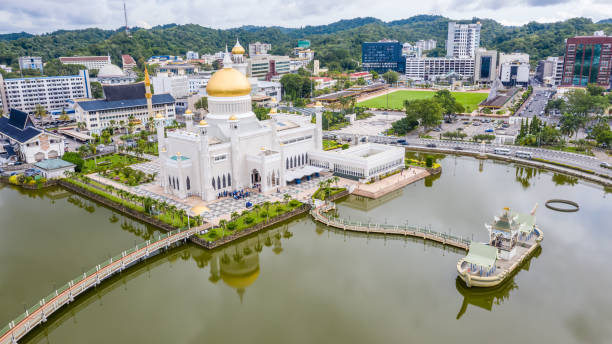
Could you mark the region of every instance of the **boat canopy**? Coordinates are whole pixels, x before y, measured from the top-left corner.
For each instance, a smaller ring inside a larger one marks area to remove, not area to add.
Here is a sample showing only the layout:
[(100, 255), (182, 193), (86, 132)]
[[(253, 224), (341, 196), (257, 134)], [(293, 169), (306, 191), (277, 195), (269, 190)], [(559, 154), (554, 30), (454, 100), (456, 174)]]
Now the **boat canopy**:
[(468, 263), (483, 267), (484, 268), (491, 269), (495, 264), (497, 257), (497, 248), (489, 245), (477, 242), (471, 242), (470, 245), (468, 255), (463, 259)]

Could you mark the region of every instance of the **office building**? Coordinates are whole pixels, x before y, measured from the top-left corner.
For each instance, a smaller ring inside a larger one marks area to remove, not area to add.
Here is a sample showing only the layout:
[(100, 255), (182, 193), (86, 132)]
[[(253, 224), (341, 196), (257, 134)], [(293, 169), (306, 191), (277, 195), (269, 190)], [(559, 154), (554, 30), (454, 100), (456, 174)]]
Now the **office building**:
[(434, 57), (426, 57), (424, 58), (407, 58), (405, 64), (406, 73), (405, 71), (406, 78), (414, 80), (435, 80), (439, 78), (444, 77), (450, 74), (455, 74), (465, 80), (474, 78), (474, 58)]
[(368, 72), (357, 72), (353, 73), (350, 73), (349, 76), (349, 81), (354, 82), (358, 81), (361, 77), (362, 78), (367, 82), (372, 81), (372, 74)]
[(248, 77), (258, 78), (257, 79), (270, 81), (275, 76), (281, 76), (290, 73), (290, 58), (287, 56), (261, 55), (256, 55), (247, 59), (247, 73)]
[(515, 85), (526, 86), (529, 82), (529, 72), (530, 68), (529, 61), (529, 55), (524, 53), (514, 53), (508, 54), (500, 53), (499, 58), (500, 62), (499, 67), (499, 77), (504, 86), (517, 86)]
[(197, 52), (192, 51), (188, 51), (186, 54), (186, 60), (195, 60), (199, 59), (199, 53)]
[(610, 88), (610, 83), (612, 67), (612, 36), (579, 36), (566, 39), (566, 44), (562, 82), (562, 86), (580, 86), (584, 87), (589, 83), (598, 85), (606, 88)]
[(97, 81), (104, 85), (125, 84), (132, 83), (136, 81), (137, 75), (131, 72), (127, 73), (117, 66), (113, 64), (108, 64), (100, 69), (97, 76)]
[(192, 75), (188, 77), (188, 88), (189, 94), (194, 94), (198, 93), (205, 94), (205, 89), (209, 80), (212, 76), (213, 72), (211, 71), (201, 71), (200, 73)]
[(129, 73), (133, 72), (133, 70), (137, 65), (136, 61), (135, 61), (131, 55), (124, 54), (123, 56), (122, 54), (122, 66), (123, 70), (125, 73)]
[(314, 89), (319, 90), (326, 89), (324, 88), (330, 89), (334, 87), (337, 83), (337, 80), (333, 79), (329, 77), (310, 77), (314, 84)]
[(271, 49), (271, 44), (267, 43), (262, 43), (258, 41), (259, 42), (251, 43), (249, 45), (249, 56), (260, 55), (264, 55), (268, 53)]
[(182, 62), (183, 60), (180, 56), (168, 55), (161, 55), (157, 56), (152, 56), (147, 60), (147, 64), (162, 64), (174, 62)]
[(114, 123), (116, 125), (120, 123), (131, 123), (137, 127), (143, 127), (150, 119), (150, 110), (157, 115), (158, 113), (166, 123), (170, 123), (175, 120), (175, 99), (169, 94), (159, 94), (151, 95), (150, 90), (150, 80), (147, 72), (145, 74), (145, 82), (133, 84), (110, 86), (103, 86), (105, 99), (101, 100), (79, 101), (75, 101), (75, 121), (84, 123), (87, 130), (91, 133), (100, 134), (102, 130), (109, 127)]
[(43, 65), (42, 58), (38, 56), (23, 56), (18, 58), (18, 61), (20, 70), (29, 69), (34, 69), (39, 70), (42, 74), (43, 72)]
[(406, 72), (406, 59), (402, 54), (403, 45), (396, 41), (381, 41), (377, 42), (366, 42), (362, 43), (362, 68), (367, 71), (375, 71), (381, 74), (391, 70), (403, 74)]
[(559, 86), (561, 83), (563, 71), (563, 65), (564, 61), (563, 57), (549, 57), (545, 60), (539, 61), (536, 71), (535, 77), (539, 81), (549, 86)]
[(435, 49), (437, 45), (437, 41), (432, 39), (428, 39), (430, 40), (418, 40), (415, 44), (416, 47), (422, 52), (423, 52)]
[(105, 65), (111, 64), (111, 60), (110, 56), (74, 56), (70, 57), (60, 57), (59, 59), (62, 64), (74, 64), (86, 66), (85, 67), (90, 70), (93, 69), (101, 70)]
[(42, 105), (49, 112), (60, 110), (66, 108), (68, 100), (80, 98), (91, 98), (91, 91), (89, 74), (87, 70), (81, 70), (78, 75), (66, 76), (40, 77), (35, 77), (4, 79), (0, 79), (0, 91), (3, 95), (0, 99), (3, 103), (3, 108), (7, 111), (9, 107), (29, 113), (33, 112), (38, 104)]
[(172, 76), (192, 75), (198, 73), (199, 69), (196, 65), (189, 63), (182, 63), (170, 63), (164, 64), (159, 66), (157, 70), (159, 74), (166, 74)]
[(480, 22), (473, 24), (458, 24), (455, 22), (448, 22), (448, 36), (446, 44), (447, 53), (447, 57), (456, 57), (463, 58), (468, 57), (475, 58), (476, 49), (480, 47), (480, 36), (481, 26)]
[(487, 50), (483, 48), (477, 48), (476, 53), (474, 67), (474, 83), (483, 84), (490, 84), (496, 79), (497, 75), (497, 51), (493, 50)]
[(282, 85), (280, 82), (264, 81), (258, 80), (257, 83), (252, 86), (253, 89), (251, 93), (253, 95), (265, 96), (274, 98), (277, 102), (282, 100)]

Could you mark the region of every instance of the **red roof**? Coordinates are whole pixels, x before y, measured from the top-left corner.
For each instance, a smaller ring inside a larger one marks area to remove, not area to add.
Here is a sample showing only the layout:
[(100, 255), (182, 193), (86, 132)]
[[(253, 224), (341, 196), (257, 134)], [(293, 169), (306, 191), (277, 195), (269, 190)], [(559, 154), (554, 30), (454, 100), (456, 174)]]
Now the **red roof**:
[(122, 64), (125, 65), (136, 65), (136, 62), (131, 55), (125, 54), (123, 55), (122, 56)]
[(108, 56), (73, 56), (71, 57), (61, 57), (59, 58), (61, 62), (69, 62), (88, 61), (110, 61), (110, 57)]
[(358, 77), (365, 76), (371, 74), (368, 72), (354, 72), (356, 73), (351, 73), (350, 76), (353, 77)]
[(328, 77), (310, 77), (311, 80), (318, 81), (329, 81), (333, 80), (332, 78)]

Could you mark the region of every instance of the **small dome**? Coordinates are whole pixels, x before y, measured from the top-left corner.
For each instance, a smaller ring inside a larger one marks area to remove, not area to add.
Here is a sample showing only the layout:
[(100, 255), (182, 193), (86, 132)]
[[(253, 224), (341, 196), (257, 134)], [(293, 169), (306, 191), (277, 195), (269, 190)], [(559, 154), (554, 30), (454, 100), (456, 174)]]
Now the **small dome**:
[(251, 91), (251, 86), (246, 76), (236, 69), (230, 68), (224, 68), (214, 73), (208, 82), (206, 87), (206, 91), (209, 96), (218, 97), (232, 97), (249, 95)]
[(273, 114), (277, 113), (277, 112), (276, 108), (271, 108), (270, 113)]
[(155, 117), (157, 119), (162, 119), (164, 118), (162, 114), (159, 112), (158, 112)]
[(318, 100), (315, 104), (316, 107), (322, 107), (323, 106), (321, 102), (319, 101)]
[(277, 102), (277, 99), (274, 97), (272, 97), (271, 100), (271, 102)]
[(189, 109), (188, 108), (185, 112), (185, 115), (192, 114), (193, 114), (191, 110)]
[(124, 73), (121, 68), (113, 64), (108, 64), (98, 70), (98, 77), (109, 77), (124, 76)]
[(241, 46), (238, 40), (237, 39), (235, 46), (232, 48), (231, 53), (234, 55), (242, 55), (245, 53), (245, 49)]
[(181, 154), (182, 153), (178, 152), (177, 151), (176, 156), (181, 156)]
[(205, 120), (201, 120), (199, 123), (200, 126), (204, 126), (208, 125), (206, 121)]
[(229, 120), (234, 121), (238, 120), (236, 119), (238, 118), (234, 115), (232, 115), (229, 119)]

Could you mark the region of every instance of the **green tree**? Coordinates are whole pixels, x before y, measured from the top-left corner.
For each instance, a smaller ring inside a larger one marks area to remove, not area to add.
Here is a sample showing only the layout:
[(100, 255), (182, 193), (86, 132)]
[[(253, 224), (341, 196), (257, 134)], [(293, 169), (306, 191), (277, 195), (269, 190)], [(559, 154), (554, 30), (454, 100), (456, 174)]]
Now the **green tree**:
[(96, 99), (100, 99), (104, 97), (102, 84), (98, 82), (91, 82), (90, 84), (92, 97)]
[(373, 80), (377, 80), (379, 77), (379, 76), (378, 72), (374, 71), (370, 71), (371, 76), (372, 74), (372, 78)]
[(406, 112), (407, 116), (414, 118), (418, 118), (420, 125), (424, 127), (426, 132), (433, 127), (438, 125), (441, 122), (443, 109), (438, 102), (432, 99), (416, 99), (418, 100), (409, 101), (406, 108)]
[(609, 124), (605, 120), (601, 120), (596, 124), (593, 127), (592, 131), (590, 135), (600, 144), (606, 144), (609, 148), (612, 143), (612, 132)]
[(65, 152), (63, 156), (62, 155), (62, 160), (75, 164), (75, 172), (81, 172), (83, 168), (84, 162), (83, 158), (77, 153), (75, 152)]
[(196, 109), (199, 109), (208, 110), (208, 101), (207, 97), (201, 97), (194, 105)]
[(389, 70), (383, 74), (382, 77), (384, 79), (387, 84), (393, 84), (397, 82), (399, 77), (397, 72), (390, 70)]
[(575, 114), (565, 113), (561, 118), (559, 122), (560, 128), (561, 133), (569, 137), (573, 135), (578, 133), (578, 129), (582, 126), (583, 118), (580, 116)]
[(443, 110), (443, 115), (446, 116), (453, 114), (459, 113), (463, 113), (465, 111), (464, 106), (458, 103), (450, 91), (446, 90), (440, 90), (435, 93), (433, 99), (439, 103)]

